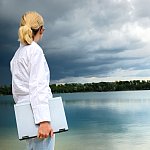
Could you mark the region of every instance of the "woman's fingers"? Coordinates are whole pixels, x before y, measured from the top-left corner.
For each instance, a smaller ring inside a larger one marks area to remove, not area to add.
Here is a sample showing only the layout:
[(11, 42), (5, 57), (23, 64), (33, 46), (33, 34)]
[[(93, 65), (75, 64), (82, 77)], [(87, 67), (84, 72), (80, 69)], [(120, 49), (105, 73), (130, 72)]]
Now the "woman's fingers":
[(41, 123), (38, 129), (38, 133), (37, 137), (41, 139), (46, 138), (50, 136), (51, 137), (53, 137), (54, 133), (53, 134), (53, 130), (50, 124), (46, 122), (42, 122), (44, 123)]
[(38, 136), (36, 137), (41, 138), (47, 138), (49, 136), (49, 132), (47, 132), (39, 131), (38, 134)]
[(53, 137), (54, 136), (53, 129), (51, 129), (51, 131), (49, 135), (51, 136), (49, 137)]

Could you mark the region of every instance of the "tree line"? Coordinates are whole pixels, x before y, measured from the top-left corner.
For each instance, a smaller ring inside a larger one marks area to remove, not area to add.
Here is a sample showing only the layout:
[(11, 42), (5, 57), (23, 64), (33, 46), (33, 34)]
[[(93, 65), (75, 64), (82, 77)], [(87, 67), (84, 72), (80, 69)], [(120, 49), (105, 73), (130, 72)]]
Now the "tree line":
[[(122, 81), (108, 82), (90, 83), (86, 83), (82, 84), (80, 83), (58, 84), (54, 84), (50, 85), (50, 87), (53, 93), (65, 93), (82, 92), (99, 92), (116, 91), (120, 91), (137, 90), (150, 90), (150, 80), (145, 81), (145, 80), (135, 80), (131, 81)], [(0, 86), (0, 95), (10, 95), (12, 94), (12, 90), (11, 85), (9, 86), (4, 85), (6, 86)]]
[(82, 83), (61, 84), (57, 85), (55, 84), (51, 85), (52, 92), (57, 93), (65, 93), (82, 92), (99, 92), (116, 91), (120, 91), (137, 90), (150, 90), (150, 80), (147, 81), (143, 80), (142, 81), (138, 80), (135, 80), (131, 81), (124, 81), (108, 82), (91, 83), (80, 84)]

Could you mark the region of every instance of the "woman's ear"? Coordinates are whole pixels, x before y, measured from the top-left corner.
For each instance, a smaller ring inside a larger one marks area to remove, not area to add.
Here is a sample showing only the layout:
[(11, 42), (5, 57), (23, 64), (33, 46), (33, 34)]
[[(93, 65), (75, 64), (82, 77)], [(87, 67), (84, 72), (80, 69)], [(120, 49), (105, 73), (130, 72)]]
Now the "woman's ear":
[(40, 27), (39, 32), (40, 34), (44, 34), (43, 33), (45, 29), (42, 27)]
[(42, 28), (40, 28), (39, 33), (42, 34), (43, 34), (43, 32)]

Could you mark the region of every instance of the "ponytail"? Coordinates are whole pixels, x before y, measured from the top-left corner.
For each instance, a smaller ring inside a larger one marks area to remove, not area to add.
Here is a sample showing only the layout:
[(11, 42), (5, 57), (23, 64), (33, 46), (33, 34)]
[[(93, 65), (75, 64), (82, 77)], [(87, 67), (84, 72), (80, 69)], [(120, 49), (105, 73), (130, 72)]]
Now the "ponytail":
[(18, 33), (19, 39), (22, 44), (29, 45), (32, 43), (33, 39), (32, 35), (32, 31), (30, 27), (27, 25), (23, 25), (25, 26), (20, 26)]
[(27, 12), (22, 16), (19, 29), (18, 32), (19, 40), (22, 44), (26, 45), (30, 45), (32, 42), (34, 37), (38, 31), (40, 27), (44, 25), (43, 17), (39, 14), (38, 13), (33, 11), (28, 11), (30, 12)]

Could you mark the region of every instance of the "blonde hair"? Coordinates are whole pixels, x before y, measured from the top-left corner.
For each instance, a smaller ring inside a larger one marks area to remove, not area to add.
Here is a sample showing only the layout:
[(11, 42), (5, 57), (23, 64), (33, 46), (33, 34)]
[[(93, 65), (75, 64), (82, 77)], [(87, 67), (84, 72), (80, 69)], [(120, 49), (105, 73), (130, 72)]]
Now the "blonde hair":
[(29, 45), (32, 43), (33, 39), (33, 38), (36, 34), (40, 27), (44, 26), (44, 21), (42, 16), (38, 13), (33, 11), (28, 11), (30, 12), (26, 12), (22, 17), (20, 22), (20, 26), (18, 32), (19, 40), (22, 44)]

